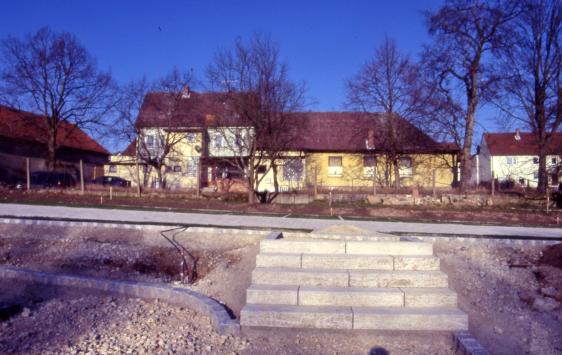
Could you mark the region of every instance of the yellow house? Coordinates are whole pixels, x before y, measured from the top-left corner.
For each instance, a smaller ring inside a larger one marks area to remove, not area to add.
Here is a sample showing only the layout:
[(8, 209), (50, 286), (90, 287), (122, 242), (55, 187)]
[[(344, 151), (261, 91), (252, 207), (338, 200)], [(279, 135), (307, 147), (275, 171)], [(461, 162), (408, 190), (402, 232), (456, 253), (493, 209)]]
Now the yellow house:
[[(289, 144), (285, 153), (275, 161), (278, 189), (282, 192), (308, 190), (313, 187), (352, 190), (394, 185), (397, 176), (401, 186), (450, 187), (456, 178), (454, 173), (458, 148), (450, 144), (439, 143), (399, 116), (376, 113), (346, 112), (304, 112), (294, 116), (295, 141)], [(242, 171), (236, 162), (247, 158), (248, 150), (244, 144), (255, 135), (253, 127), (235, 126), (230, 127), (218, 125), (215, 117), (224, 114), (224, 107), (216, 93), (192, 93), (182, 98), (173, 112), (162, 112), (163, 108), (170, 107), (165, 93), (151, 93), (147, 95), (137, 121), (142, 137), (121, 155), (113, 156), (105, 172), (131, 181), (134, 186), (139, 182), (146, 186), (154, 186), (159, 176), (150, 164), (144, 164), (148, 158), (153, 159), (163, 152), (162, 175), (168, 188), (174, 189), (213, 188), (220, 190), (232, 182), (244, 185), (247, 171)], [(275, 180), (270, 160), (256, 166), (259, 183), (258, 191), (275, 191)], [(136, 177), (136, 155), (141, 157), (139, 161), (139, 178)], [(170, 146), (171, 141), (174, 149), (164, 149)]]

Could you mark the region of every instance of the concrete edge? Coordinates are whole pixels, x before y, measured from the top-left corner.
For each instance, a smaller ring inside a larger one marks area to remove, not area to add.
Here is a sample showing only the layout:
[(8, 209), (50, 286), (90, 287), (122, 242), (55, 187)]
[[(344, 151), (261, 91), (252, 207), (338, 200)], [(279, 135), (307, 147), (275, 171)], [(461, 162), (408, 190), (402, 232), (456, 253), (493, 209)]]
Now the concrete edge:
[[(150, 222), (139, 223), (119, 222), (108, 222), (100, 220), (74, 220), (36, 217), (26, 217), (0, 216), (0, 223), (7, 224), (36, 225), (67, 227), (84, 227), (115, 228), (160, 231), (176, 228), (187, 227), (190, 232), (201, 233), (228, 234), (242, 234), (266, 237), (271, 230), (261, 229), (231, 228), (222, 228), (219, 226), (183, 226), (175, 224), (150, 224)], [(498, 236), (466, 235), (434, 234), (415, 233), (391, 232), (387, 234), (394, 234), (401, 239), (406, 235), (411, 239), (415, 239), (426, 242), (451, 241), (458, 241), (470, 244), (482, 242), (494, 241), (516, 245), (541, 245), (556, 244), (560, 243), (562, 239), (558, 238), (549, 238), (543, 239), (513, 236)], [(284, 234), (288, 237), (299, 238), (337, 240), (342, 237), (339, 235), (318, 235), (313, 236), (311, 233), (294, 231), (286, 231), (276, 228), (277, 231)], [(370, 240), (358, 237), (357, 240)]]
[(191, 309), (200, 314), (209, 317), (213, 326), (217, 332), (223, 335), (240, 335), (240, 322), (231, 318), (225, 307), (215, 300), (198, 292), (183, 288), (133, 281), (118, 281), (89, 277), (67, 275), (63, 274), (37, 271), (13, 267), (0, 266), (0, 279), (9, 279), (39, 283), (55, 286), (66, 287), (74, 287), (102, 291), (132, 297), (146, 299), (158, 299), (172, 304), (181, 306)]
[(458, 331), (453, 333), (453, 341), (455, 354), (462, 355), (490, 355), (490, 353), (472, 336), (470, 332), (466, 331)]

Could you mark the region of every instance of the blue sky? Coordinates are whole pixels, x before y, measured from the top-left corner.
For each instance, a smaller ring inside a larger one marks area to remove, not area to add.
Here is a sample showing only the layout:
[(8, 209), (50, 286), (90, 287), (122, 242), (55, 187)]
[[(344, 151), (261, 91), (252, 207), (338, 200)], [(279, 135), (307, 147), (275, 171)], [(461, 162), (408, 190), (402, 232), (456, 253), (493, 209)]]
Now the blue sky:
[[(237, 37), (247, 37), (256, 32), (265, 32), (280, 44), (282, 57), (289, 63), (292, 79), (307, 82), (308, 94), (315, 101), (310, 110), (343, 110), (345, 97), (344, 81), (355, 74), (364, 62), (371, 56), (386, 34), (395, 39), (402, 50), (415, 58), (428, 38), (421, 10), (438, 8), (442, 2), (437, 0), (369, 1), (270, 1), (128, 1), (65, 1), (56, 0), (44, 1), (17, 0), (5, 2), (0, 13), (0, 38), (8, 35), (21, 36), (46, 25), (58, 31), (72, 32), (97, 59), (101, 68), (110, 68), (115, 78), (121, 83), (146, 75), (150, 80), (163, 75), (174, 66), (193, 69), (199, 79), (204, 80), (205, 70), (217, 49), (231, 46)], [(481, 117), (483, 122), (491, 122), (490, 117)], [(494, 125), (488, 124), (490, 130)]]

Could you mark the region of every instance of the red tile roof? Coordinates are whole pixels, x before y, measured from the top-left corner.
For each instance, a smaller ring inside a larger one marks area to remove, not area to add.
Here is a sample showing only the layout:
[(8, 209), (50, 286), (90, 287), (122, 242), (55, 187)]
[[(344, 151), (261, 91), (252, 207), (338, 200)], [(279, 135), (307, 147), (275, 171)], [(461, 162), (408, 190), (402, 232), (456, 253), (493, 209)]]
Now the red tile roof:
[[(522, 132), (519, 134), (520, 138), (518, 141), (515, 137), (515, 132), (508, 133), (485, 133), (483, 136), (483, 140), (486, 144), (491, 155), (507, 155), (538, 155), (538, 141), (535, 134), (528, 132)], [(558, 132), (553, 135), (547, 147), (547, 154), (556, 155), (562, 154), (562, 132)]]
[[(0, 136), (6, 137), (19, 140), (33, 141), (46, 144), (46, 136), (47, 126), (45, 118), (42, 116), (28, 112), (18, 110), (3, 106), (0, 106)], [(109, 155), (108, 151), (83, 131), (71, 124), (62, 122), (57, 132), (58, 147), (65, 147), (94, 152)]]
[[(385, 128), (389, 116), (381, 113), (343, 112), (302, 112), (293, 114), (294, 124), (289, 126), (296, 131), (286, 133), (296, 138), (291, 145), (290, 149), (314, 151), (335, 151), (356, 152), (369, 151), (366, 146), (366, 141), (371, 130), (373, 138), (373, 143), (375, 150), (384, 151), (390, 146)], [(149, 93), (145, 98), (136, 124), (138, 128), (161, 127), (190, 128), (203, 128), (216, 124), (212, 117), (228, 116), (227, 109), (220, 93), (201, 93), (191, 92), (190, 98), (180, 98), (164, 93)], [(449, 143), (437, 143), (425, 133), (405, 120), (396, 116), (397, 120), (396, 129), (398, 140), (394, 145), (399, 148), (399, 152), (435, 152), (454, 153), (458, 152), (458, 147)], [(165, 113), (172, 113), (168, 117)], [(175, 110), (170, 110), (175, 106)]]
[(136, 143), (137, 143), (136, 139), (132, 139), (134, 140), (119, 154), (126, 156), (136, 156)]

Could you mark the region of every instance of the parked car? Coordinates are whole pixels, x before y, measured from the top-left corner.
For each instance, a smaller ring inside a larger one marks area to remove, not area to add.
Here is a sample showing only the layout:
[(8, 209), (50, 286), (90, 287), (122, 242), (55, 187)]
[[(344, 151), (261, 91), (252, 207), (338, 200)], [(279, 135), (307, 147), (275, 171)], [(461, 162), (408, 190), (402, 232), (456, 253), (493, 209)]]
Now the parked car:
[(41, 171), (37, 172), (31, 173), (30, 178), (30, 183), (31, 187), (48, 188), (57, 188), (72, 187), (76, 185), (76, 181), (71, 174), (64, 172), (59, 172)]
[(104, 186), (108, 185), (111, 186), (129, 187), (131, 184), (131, 182), (125, 179), (119, 178), (121, 177), (109, 176), (101, 176), (99, 177), (98, 177), (91, 182), (94, 184), (100, 184)]

